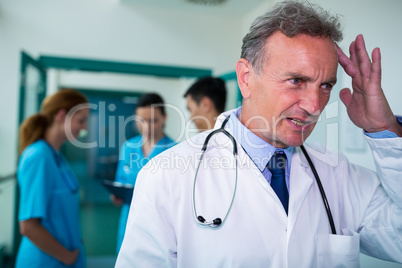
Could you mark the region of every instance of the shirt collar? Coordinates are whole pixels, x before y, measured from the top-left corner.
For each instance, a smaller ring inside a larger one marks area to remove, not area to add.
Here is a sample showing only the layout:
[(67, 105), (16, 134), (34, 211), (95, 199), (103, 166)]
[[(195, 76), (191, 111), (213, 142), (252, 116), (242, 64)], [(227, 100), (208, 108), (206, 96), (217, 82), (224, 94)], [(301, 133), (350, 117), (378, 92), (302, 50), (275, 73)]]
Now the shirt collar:
[(238, 118), (240, 114), (242, 107), (240, 107), (231, 113), (227, 125), (235, 139), (238, 141), (248, 155), (259, 169), (262, 172), (265, 168), (268, 162), (276, 151), (281, 151), (285, 153), (287, 158), (287, 166), (288, 170), (289, 170), (294, 148), (293, 147), (289, 147), (285, 149), (276, 148), (267, 142), (262, 139), (252, 132), (240, 122)]

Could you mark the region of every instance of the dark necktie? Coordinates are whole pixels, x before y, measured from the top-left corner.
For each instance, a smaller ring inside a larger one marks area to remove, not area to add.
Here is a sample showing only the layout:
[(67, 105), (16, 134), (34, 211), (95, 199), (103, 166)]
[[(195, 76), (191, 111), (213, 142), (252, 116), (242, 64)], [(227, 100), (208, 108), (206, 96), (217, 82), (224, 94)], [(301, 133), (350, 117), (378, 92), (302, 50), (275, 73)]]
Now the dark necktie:
[(268, 162), (267, 167), (272, 175), (271, 182), (271, 186), (279, 198), (283, 205), (287, 214), (288, 212), (288, 204), (289, 194), (287, 189), (285, 177), (286, 161), (286, 154), (282, 153), (275, 152), (270, 161)]

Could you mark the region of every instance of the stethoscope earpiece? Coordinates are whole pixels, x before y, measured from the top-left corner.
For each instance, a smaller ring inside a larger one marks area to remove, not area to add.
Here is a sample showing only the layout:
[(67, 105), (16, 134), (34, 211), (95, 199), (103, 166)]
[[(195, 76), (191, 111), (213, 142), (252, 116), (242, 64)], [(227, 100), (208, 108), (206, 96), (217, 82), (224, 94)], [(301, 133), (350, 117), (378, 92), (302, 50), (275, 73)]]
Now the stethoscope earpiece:
[(201, 223), (205, 223), (206, 220), (205, 219), (203, 216), (198, 216), (197, 218)]
[(217, 218), (213, 220), (214, 225), (219, 226), (222, 222), (223, 221), (219, 218)]
[(211, 222), (206, 222), (205, 218), (203, 216), (199, 215), (198, 217), (197, 215), (197, 218), (200, 224), (205, 225), (212, 227), (217, 227), (222, 224), (222, 222), (221, 218), (216, 218)]

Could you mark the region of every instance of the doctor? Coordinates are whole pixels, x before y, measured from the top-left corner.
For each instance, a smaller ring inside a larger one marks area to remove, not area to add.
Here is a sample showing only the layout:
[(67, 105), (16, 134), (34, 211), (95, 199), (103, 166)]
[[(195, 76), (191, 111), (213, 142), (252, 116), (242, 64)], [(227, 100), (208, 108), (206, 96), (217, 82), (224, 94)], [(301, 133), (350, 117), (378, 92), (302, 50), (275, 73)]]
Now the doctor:
[[(211, 137), (198, 169), (201, 149), (208, 132), (202, 133), (153, 159), (139, 174), (122, 248), (115, 267), (359, 267), (359, 252), (387, 260), (402, 262), (402, 164), (402, 129), (390, 108), (381, 87), (380, 49), (374, 49), (371, 62), (366, 50), (363, 38), (360, 34), (351, 45), (349, 58), (335, 45), (342, 37), (337, 20), (317, 7), (289, 1), (278, 3), (273, 10), (256, 19), (243, 41), (242, 55), (236, 66), (238, 81), (244, 101), (241, 108), (222, 115), (215, 128), (221, 128), (223, 119), (230, 116), (224, 128), (235, 138), (238, 154), (234, 159), (232, 145), (228, 136), (221, 133)], [(364, 131), (376, 164), (377, 173), (350, 163), (342, 154), (328, 152), (324, 157), (308, 147), (307, 152), (312, 161), (311, 166), (300, 147), (312, 131), (320, 114), (326, 105), (336, 81), (338, 61), (352, 80), (353, 92), (344, 88), (339, 95), (347, 108), (350, 119)], [(334, 235), (317, 181), (313, 173), (313, 165), (321, 179), (334, 224)], [(171, 160), (171, 166), (155, 169), (156, 164), (166, 159)], [(183, 159), (192, 159), (191, 164), (182, 168), (177, 164)], [(204, 225), (201, 221), (210, 222), (219, 217), (222, 224)]]

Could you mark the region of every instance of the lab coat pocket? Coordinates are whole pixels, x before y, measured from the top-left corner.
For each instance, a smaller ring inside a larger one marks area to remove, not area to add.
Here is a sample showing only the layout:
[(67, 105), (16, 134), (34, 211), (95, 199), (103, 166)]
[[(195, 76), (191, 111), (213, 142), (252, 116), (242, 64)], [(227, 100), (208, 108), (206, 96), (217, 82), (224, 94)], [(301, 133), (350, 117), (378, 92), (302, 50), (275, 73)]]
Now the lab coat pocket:
[(360, 245), (360, 241), (359, 234), (353, 231), (347, 230), (342, 230), (344, 235), (335, 235), (331, 234), (319, 235), (316, 236), (317, 252), (317, 267), (331, 267), (331, 268), (335, 267), (339, 268), (343, 267), (347, 268), (354, 267), (360, 267), (359, 260)]

